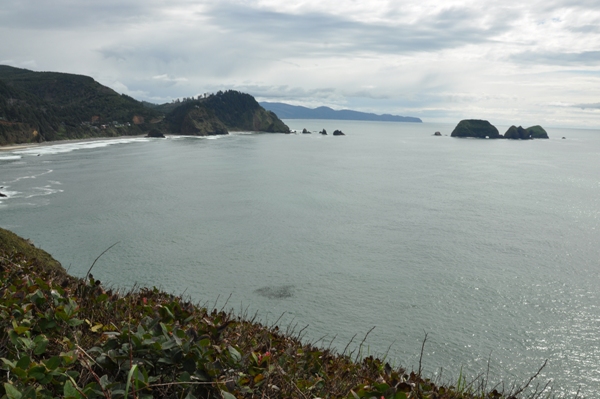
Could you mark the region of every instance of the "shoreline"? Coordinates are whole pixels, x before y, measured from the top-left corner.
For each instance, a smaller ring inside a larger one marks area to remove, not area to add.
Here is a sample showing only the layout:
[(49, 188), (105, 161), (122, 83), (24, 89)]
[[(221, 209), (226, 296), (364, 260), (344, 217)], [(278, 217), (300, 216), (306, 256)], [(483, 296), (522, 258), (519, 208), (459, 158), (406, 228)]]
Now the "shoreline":
[(3, 146), (0, 146), (0, 152), (7, 152), (24, 149), (43, 147), (48, 146), (65, 143), (72, 143), (74, 144), (84, 142), (96, 141), (115, 140), (127, 138), (142, 138), (147, 137), (147, 134), (143, 134), (141, 135), (135, 135), (113, 136), (92, 137), (88, 138), (78, 139), (70, 139), (51, 141), (47, 141), (40, 143), (29, 143), (11, 144)]

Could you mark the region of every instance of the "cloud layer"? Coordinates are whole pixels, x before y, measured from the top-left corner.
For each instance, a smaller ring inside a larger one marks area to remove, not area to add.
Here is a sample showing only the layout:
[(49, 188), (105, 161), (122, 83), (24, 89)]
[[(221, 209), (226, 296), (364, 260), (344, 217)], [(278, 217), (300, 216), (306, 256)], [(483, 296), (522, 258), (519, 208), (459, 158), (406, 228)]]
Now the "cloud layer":
[(466, 118), (485, 118), (495, 123), (544, 124), (551, 126), (597, 126), (600, 121), (599, 100), (600, 84), (600, 1), (571, 0), (519, 1), (412, 1), (373, 0), (369, 2), (318, 0), (287, 2), (276, 0), (175, 0), (168, 2), (152, 0), (89, 1), (61, 0), (9, 0), (0, 11), (0, 32), (6, 40), (0, 41), (0, 63), (37, 70), (52, 70), (90, 75), (102, 83), (141, 100), (159, 102), (230, 88), (248, 92), (261, 100), (279, 101), (308, 106), (327, 106), (422, 117), (425, 121), (456, 121)]

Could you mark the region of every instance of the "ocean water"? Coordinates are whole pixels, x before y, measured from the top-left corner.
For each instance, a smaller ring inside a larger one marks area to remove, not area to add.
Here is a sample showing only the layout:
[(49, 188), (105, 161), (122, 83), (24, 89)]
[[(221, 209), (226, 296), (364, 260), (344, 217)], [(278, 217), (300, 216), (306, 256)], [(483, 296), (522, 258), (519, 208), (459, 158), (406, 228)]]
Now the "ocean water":
[[(263, 321), (302, 330), (305, 339), (326, 346), (355, 349), (372, 327), (361, 353), (384, 356), (394, 365), (417, 369), (422, 341), (427, 333), (423, 364), (426, 373), (454, 382), (460, 373), (472, 377), (489, 372), (490, 384), (524, 382), (548, 359), (539, 379), (541, 385), (552, 379), (553, 392), (560, 397), (594, 397), (600, 385), (600, 130), (548, 129), (550, 140), (516, 141), (449, 138), (453, 125), (339, 121), (287, 120), (290, 128), (314, 130), (314, 134), (236, 134), (211, 138), (173, 137), (166, 139), (137, 138), (71, 143), (0, 152), (0, 191), (9, 197), (0, 199), (0, 226), (30, 239), (60, 261), (70, 273), (82, 277), (93, 262), (110, 244), (119, 243), (97, 261), (93, 276), (114, 287), (155, 286), (205, 304), (258, 315)], [(344, 130), (346, 137), (331, 137), (334, 128)], [(328, 137), (315, 133), (326, 127)]]

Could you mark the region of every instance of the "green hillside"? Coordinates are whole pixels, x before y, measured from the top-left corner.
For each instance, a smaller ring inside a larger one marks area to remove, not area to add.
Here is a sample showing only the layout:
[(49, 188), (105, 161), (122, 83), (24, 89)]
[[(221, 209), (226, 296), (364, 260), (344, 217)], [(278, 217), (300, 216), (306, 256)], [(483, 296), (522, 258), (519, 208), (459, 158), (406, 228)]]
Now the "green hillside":
[(21, 90), (31, 94), (51, 105), (58, 118), (67, 125), (78, 126), (84, 122), (92, 122), (95, 116), (99, 124), (104, 124), (116, 121), (122, 123), (133, 122), (134, 116), (139, 116), (149, 120), (161, 116), (159, 112), (146, 107), (140, 102), (128, 96), (120, 94), (87, 76), (53, 72), (37, 72), (5, 66), (0, 66), (0, 79), (13, 88)]
[(234, 91), (219, 92), (198, 100), (187, 99), (159, 105), (138, 101), (124, 94), (120, 94), (87, 76), (54, 72), (40, 72), (0, 65), (0, 145), (95, 137), (108, 137), (145, 134), (151, 130), (162, 133), (200, 135), (226, 134), (230, 131), (256, 131), (288, 133), (289, 129), (275, 114), (262, 108), (251, 95)]

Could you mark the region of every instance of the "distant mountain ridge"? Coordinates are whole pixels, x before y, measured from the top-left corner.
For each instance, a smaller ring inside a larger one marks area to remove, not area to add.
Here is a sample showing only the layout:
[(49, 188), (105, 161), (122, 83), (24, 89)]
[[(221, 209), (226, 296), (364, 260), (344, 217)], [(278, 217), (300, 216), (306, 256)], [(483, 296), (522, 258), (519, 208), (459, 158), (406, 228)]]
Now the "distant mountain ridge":
[(422, 119), (415, 117), (409, 117), (386, 114), (381, 115), (350, 110), (335, 110), (331, 108), (323, 106), (313, 109), (301, 106), (297, 106), (276, 102), (260, 102), (259, 104), (266, 109), (276, 113), (281, 119), (318, 119), (341, 120), (380, 121), (422, 123)]

